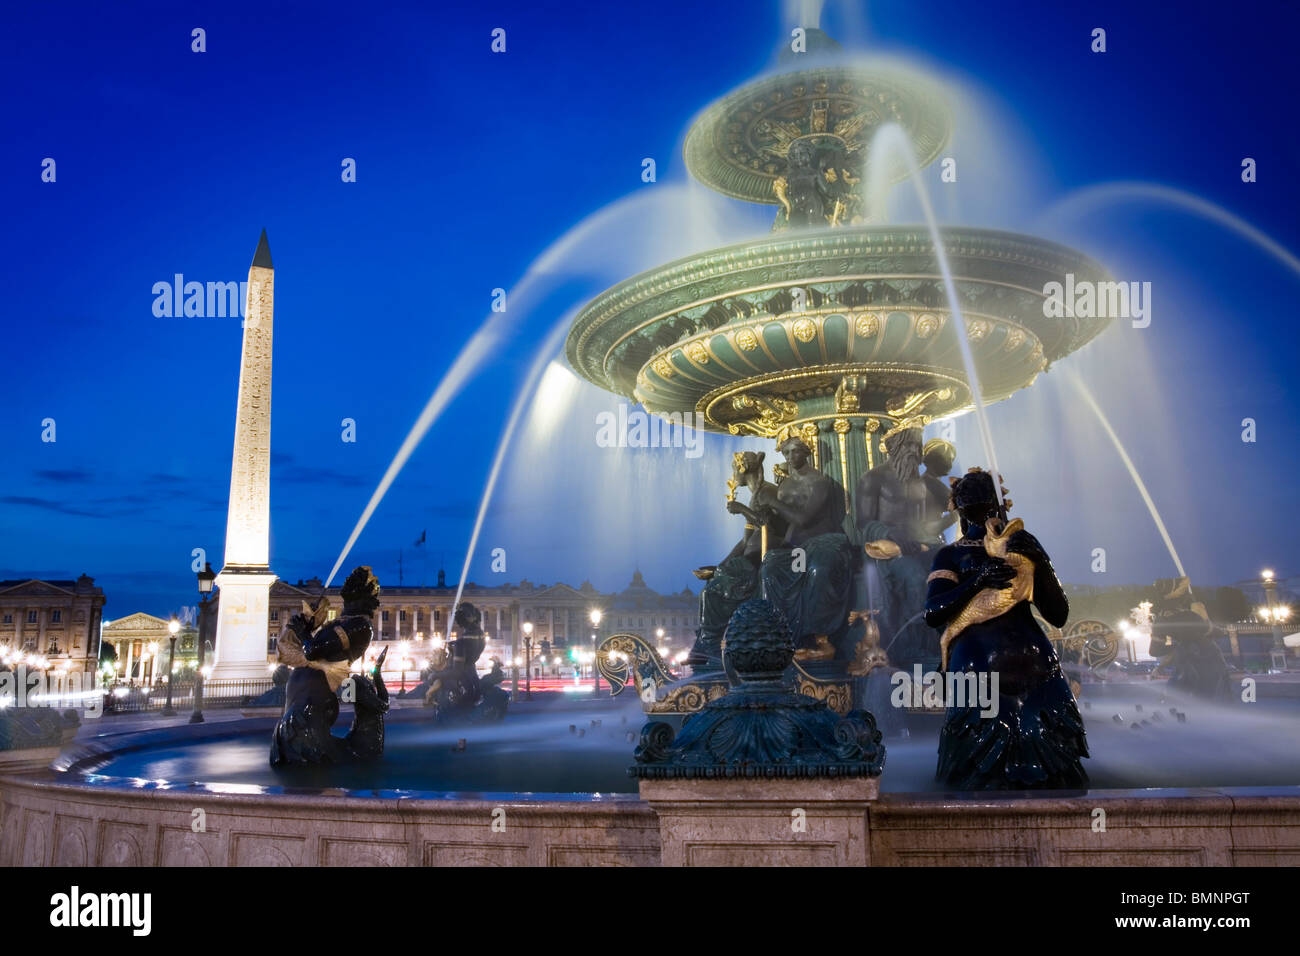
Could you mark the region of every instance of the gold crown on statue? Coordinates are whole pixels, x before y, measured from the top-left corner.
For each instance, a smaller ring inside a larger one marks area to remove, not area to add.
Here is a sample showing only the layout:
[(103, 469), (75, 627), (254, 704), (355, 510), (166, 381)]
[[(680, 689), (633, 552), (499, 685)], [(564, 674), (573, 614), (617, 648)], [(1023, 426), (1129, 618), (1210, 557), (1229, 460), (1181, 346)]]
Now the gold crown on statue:
[[(965, 502), (958, 501), (958, 487), (969, 477), (976, 474), (989, 474), (990, 479), (989, 486), (991, 490), (993, 476), (978, 466), (972, 466), (967, 469), (966, 475), (949, 477), (950, 493), (946, 510), (957, 511)], [(1002, 477), (999, 473), (996, 477), (1000, 491), (1003, 507), (1007, 512), (1012, 508), (1013, 502), (1008, 496), (1009, 490), (1003, 483)]]

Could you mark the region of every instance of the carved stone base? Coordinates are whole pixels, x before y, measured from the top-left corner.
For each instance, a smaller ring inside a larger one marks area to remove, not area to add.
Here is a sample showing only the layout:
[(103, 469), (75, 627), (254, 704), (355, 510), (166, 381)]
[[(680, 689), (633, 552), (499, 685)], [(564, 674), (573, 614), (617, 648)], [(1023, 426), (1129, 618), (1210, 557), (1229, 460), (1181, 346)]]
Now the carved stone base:
[(0, 774), (14, 774), (31, 773), (47, 769), (52, 761), (59, 756), (61, 748), (58, 746), (0, 751)]
[(879, 778), (754, 779), (705, 780), (685, 779), (641, 779), (640, 795), (659, 815), (662, 866), (866, 866), (871, 862), (866, 828), (868, 807), (879, 796)]
[(230, 679), (237, 680), (264, 679), (267, 675), (267, 642), (270, 588), (277, 578), (266, 569), (224, 569), (215, 580), (220, 590), (215, 651), (216, 658), (210, 680)]

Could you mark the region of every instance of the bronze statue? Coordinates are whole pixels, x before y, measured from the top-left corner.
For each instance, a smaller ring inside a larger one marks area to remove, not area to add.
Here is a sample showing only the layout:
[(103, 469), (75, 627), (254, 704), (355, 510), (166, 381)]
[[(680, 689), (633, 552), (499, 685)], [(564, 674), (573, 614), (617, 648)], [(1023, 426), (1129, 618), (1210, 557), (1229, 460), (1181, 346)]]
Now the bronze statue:
[(1225, 701), (1234, 696), (1229, 668), (1215, 640), (1222, 632), (1211, 623), (1204, 604), (1194, 599), (1188, 577), (1155, 582), (1161, 596), (1154, 606), (1151, 628), (1150, 654), (1171, 670), (1169, 686), (1177, 690), (1214, 700)]
[[(330, 621), (328, 597), (323, 596), (314, 604), (306, 604), (283, 628), (276, 647), (280, 663), (292, 668), (285, 689), (284, 711), (273, 732), (269, 762), (274, 767), (327, 764), (346, 760), (375, 758), (383, 754), (384, 718), (390, 699), (380, 671), (385, 654), (381, 654), (372, 676), (351, 674), (352, 663), (363, 657), (373, 637), (371, 618), (378, 606), (379, 584), (369, 567), (360, 566), (349, 575), (341, 590), (344, 603), (342, 616)], [(334, 737), (329, 731), (339, 715), (339, 690), (354, 704), (356, 717), (346, 737)]]
[[(937, 779), (954, 789), (1075, 788), (1088, 785), (1081, 760), (1089, 755), (1082, 719), (1053, 647), (1031, 611), (1034, 604), (1050, 626), (1061, 628), (1068, 616), (1069, 605), (1046, 552), (1019, 519), (1007, 522), (990, 473), (974, 468), (952, 484), (953, 507), (959, 512), (963, 536), (935, 554), (925, 605), (925, 620), (930, 626), (944, 629), (941, 641), (943, 666), (950, 675), (988, 675), (986, 687), (997, 688), (992, 708), (977, 700), (949, 700), (939, 743)], [(970, 689), (970, 681), (947, 680), (948, 687)]]
[(928, 496), (926, 512), (927, 532), (942, 539), (944, 532), (959, 521), (957, 513), (949, 508), (950, 487), (947, 480), (956, 458), (956, 449), (952, 443), (936, 437), (925, 443), (922, 449), (921, 465), (926, 469), (922, 477), (926, 485)]
[(773, 229), (837, 226), (863, 223), (861, 198), (853, 189), (861, 180), (851, 172), (852, 161), (842, 144), (826, 139), (821, 142), (801, 138), (791, 144), (785, 157), (786, 167), (782, 175), (774, 180), (772, 188), (782, 210)]
[[(942, 533), (956, 518), (947, 505), (949, 491), (940, 480), (950, 469), (956, 452), (948, 442), (927, 444), (928, 456), (922, 448), (922, 428), (906, 422), (885, 434), (883, 442), (888, 459), (861, 476), (856, 489), (857, 529), (867, 557), (873, 562), (876, 575), (870, 602), (879, 610), (882, 644), (894, 665), (907, 669), (918, 663), (927, 671), (937, 668), (939, 661), (938, 637), (921, 619), (926, 590), (926, 581), (935, 552), (944, 544)], [(923, 476), (918, 469), (924, 457), (928, 471)]]
[[(729, 480), (728, 512), (734, 515), (744, 515), (746, 522), (742, 537), (719, 565), (699, 567), (692, 573), (707, 582), (700, 596), (700, 621), (695, 642), (686, 662), (694, 667), (712, 664), (721, 667), (721, 642), (727, 623), (738, 606), (757, 594), (759, 586), (759, 568), (764, 552), (764, 542), (781, 542), (786, 532), (786, 522), (774, 514), (772, 506), (777, 499), (777, 486), (764, 480), (763, 467), (765, 453), (748, 451), (733, 454), (733, 478)], [(734, 499), (735, 489), (742, 485), (749, 489), (750, 499), (748, 507)]]
[(843, 526), (846, 512), (844, 487), (812, 465), (812, 451), (800, 437), (790, 436), (778, 448), (786, 459), (787, 476), (779, 483), (775, 500), (767, 505), (771, 515), (787, 523), (783, 542), (771, 543), (760, 568), (764, 598), (780, 608), (790, 625), (796, 646), (796, 660), (826, 660), (834, 657), (846, 632), (853, 595), (854, 552)]
[(821, 226), (827, 224), (827, 212), (825, 198), (818, 182), (818, 172), (816, 168), (816, 150), (809, 142), (797, 141), (791, 145), (786, 158), (787, 166), (783, 175), (775, 180), (773, 188), (785, 215), (785, 224), (795, 227)]
[(432, 710), (435, 720), (442, 722), (482, 722), (498, 720), (504, 717), (509, 697), (507, 692), (499, 688), (501, 670), (498, 663), (485, 685), (477, 673), (477, 663), (486, 646), (481, 623), (481, 613), (473, 604), (466, 602), (457, 606), (454, 618), (456, 637), (448, 642), (446, 650), (435, 659), (425, 681), (415, 691), (422, 694), (425, 706)]

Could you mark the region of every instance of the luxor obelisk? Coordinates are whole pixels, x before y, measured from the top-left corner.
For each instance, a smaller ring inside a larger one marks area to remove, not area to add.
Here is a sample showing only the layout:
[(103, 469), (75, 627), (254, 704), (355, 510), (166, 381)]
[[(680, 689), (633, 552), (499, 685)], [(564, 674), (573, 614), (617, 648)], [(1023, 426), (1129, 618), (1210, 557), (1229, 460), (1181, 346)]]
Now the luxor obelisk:
[(215, 584), (220, 588), (213, 679), (265, 678), (266, 674), (269, 613), (269, 590), (276, 578), (269, 568), (269, 483), (274, 272), (266, 234), (263, 229), (249, 273), (245, 311), (224, 562)]

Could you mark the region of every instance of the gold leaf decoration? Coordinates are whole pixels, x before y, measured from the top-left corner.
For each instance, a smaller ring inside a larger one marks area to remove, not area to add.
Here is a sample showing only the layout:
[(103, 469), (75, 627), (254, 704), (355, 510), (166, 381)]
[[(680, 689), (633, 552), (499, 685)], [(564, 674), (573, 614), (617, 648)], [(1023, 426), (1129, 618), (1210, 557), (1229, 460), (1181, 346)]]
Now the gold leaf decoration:
[(916, 335), (920, 338), (927, 339), (933, 336), (938, 330), (943, 322), (939, 317), (932, 314), (923, 314), (918, 318), (916, 328)]

